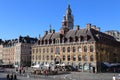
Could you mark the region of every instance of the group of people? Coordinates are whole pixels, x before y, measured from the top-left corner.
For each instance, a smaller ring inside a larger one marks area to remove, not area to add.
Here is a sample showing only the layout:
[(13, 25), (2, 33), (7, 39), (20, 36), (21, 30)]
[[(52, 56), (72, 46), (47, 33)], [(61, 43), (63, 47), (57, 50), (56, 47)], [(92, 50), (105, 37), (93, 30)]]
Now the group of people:
[(24, 76), (25, 72), (25, 69), (22, 67), (18, 68), (16, 68), (16, 72), (19, 72), (20, 76), (22, 73)]
[(17, 78), (16, 74), (7, 74), (6, 78), (7, 76), (7, 80), (17, 80)]
[(48, 70), (44, 70), (45, 77), (48, 76), (48, 72), (50, 72)]

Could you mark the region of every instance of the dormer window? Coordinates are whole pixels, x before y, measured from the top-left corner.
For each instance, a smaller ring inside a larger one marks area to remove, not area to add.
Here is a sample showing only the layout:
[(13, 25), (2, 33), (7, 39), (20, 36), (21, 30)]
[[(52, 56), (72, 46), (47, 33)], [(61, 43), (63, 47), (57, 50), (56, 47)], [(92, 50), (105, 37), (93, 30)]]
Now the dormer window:
[(52, 42), (51, 38), (50, 40), (49, 38), (49, 44), (53, 43)]
[(75, 42), (77, 42), (78, 41), (78, 37), (76, 36), (75, 38)]
[(47, 40), (45, 40), (45, 44), (47, 44)]
[(73, 41), (72, 37), (69, 37), (69, 38), (68, 42), (72, 42)]
[(53, 39), (53, 44), (55, 44), (55, 39)]
[(84, 41), (84, 37), (82, 35), (80, 38), (81, 43), (82, 42)]
[(56, 44), (60, 43), (59, 39), (56, 39), (55, 42)]

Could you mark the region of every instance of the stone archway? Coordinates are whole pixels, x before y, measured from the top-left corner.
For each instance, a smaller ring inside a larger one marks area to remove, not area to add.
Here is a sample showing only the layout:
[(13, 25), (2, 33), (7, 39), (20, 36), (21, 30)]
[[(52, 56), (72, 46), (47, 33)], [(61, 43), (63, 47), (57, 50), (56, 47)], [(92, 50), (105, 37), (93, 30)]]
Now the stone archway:
[(61, 62), (61, 60), (59, 56), (57, 56), (54, 60), (55, 64), (60, 64)]

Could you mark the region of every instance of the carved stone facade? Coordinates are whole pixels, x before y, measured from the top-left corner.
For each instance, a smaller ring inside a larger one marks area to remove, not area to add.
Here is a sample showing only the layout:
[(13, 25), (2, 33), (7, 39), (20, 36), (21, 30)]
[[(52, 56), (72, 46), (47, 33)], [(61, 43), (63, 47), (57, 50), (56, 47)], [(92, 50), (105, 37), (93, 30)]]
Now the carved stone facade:
[[(62, 26), (60, 30), (60, 32), (55, 32), (55, 31), (50, 29), (50, 31), (45, 31), (45, 33), (43, 37), (39, 38), (37, 44), (33, 45), (32, 50), (32, 64), (36, 64), (47, 63), (51, 64), (52, 63), (58, 64), (63, 63), (67, 65), (71, 65), (81, 70), (82, 71), (97, 71), (97, 72), (101, 71), (101, 63), (105, 62), (114, 63), (120, 62), (120, 42), (117, 42), (114, 37), (111, 36), (104, 33), (100, 32), (100, 28), (97, 28), (95, 25), (87, 24), (86, 27), (87, 28), (81, 29), (78, 25), (74, 31), (73, 26), (70, 29), (68, 25), (67, 27), (64, 22), (62, 22)], [(67, 10), (70, 9), (70, 11), (71, 11), (70, 6), (70, 4), (67, 9)], [(71, 19), (71, 16), (68, 16), (68, 18), (70, 17)], [(69, 14), (73, 14), (71, 12)], [(66, 21), (69, 22), (69, 21), (70, 20)], [(74, 23), (73, 20), (72, 23)], [(66, 22), (65, 19), (64, 21)]]

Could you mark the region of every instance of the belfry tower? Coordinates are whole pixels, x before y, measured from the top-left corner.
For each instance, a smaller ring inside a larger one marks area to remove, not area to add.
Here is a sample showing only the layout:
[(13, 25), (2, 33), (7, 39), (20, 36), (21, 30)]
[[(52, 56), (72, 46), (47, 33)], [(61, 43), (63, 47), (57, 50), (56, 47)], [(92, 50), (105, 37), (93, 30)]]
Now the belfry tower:
[(69, 4), (68, 7), (67, 7), (65, 16), (63, 17), (62, 24), (62, 28), (66, 28), (70, 30), (71, 29), (73, 29), (74, 23), (74, 19), (72, 13), (72, 11)]

